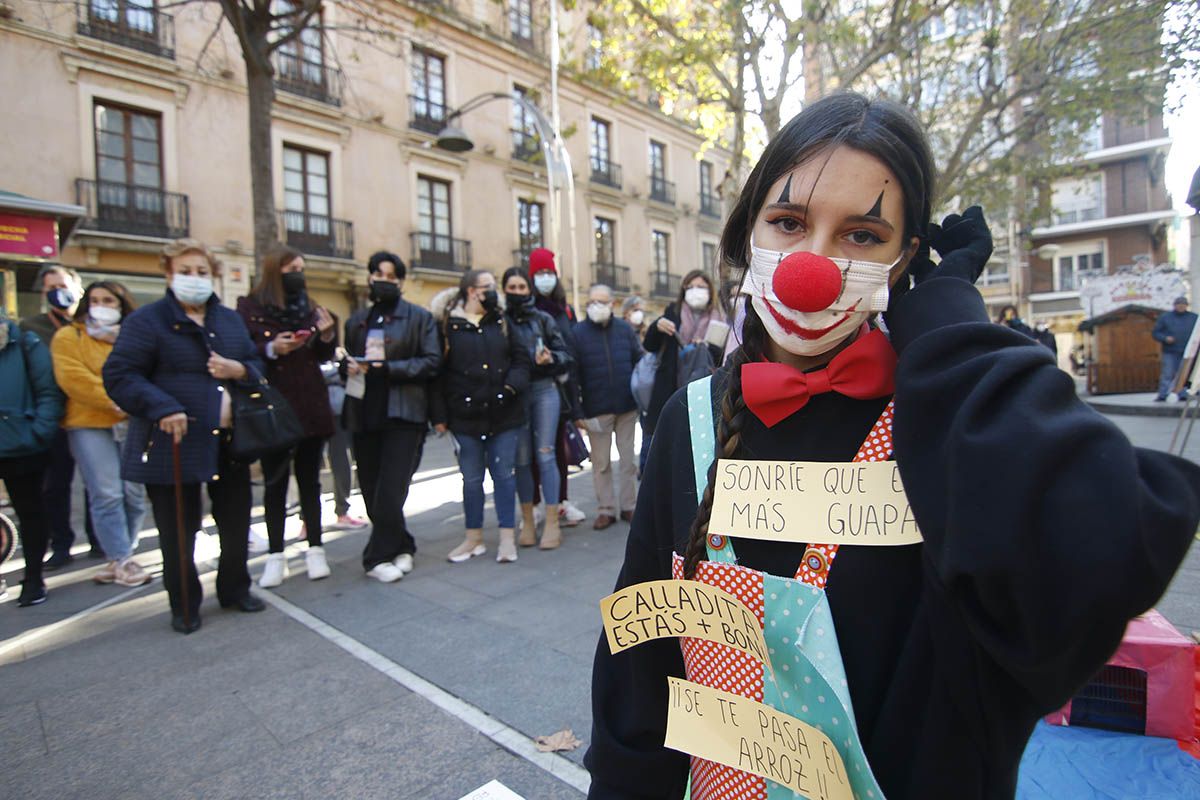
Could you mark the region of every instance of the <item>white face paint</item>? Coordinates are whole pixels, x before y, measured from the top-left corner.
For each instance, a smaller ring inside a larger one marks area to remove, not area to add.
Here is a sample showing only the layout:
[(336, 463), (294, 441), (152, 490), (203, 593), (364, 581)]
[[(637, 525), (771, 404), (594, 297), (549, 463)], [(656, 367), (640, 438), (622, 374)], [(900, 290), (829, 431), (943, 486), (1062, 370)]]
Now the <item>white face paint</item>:
[(793, 253), (768, 250), (755, 246), (752, 240), (750, 267), (741, 292), (751, 296), (754, 307), (772, 339), (787, 352), (800, 356), (815, 356), (826, 352), (856, 332), (872, 313), (886, 310), (889, 296), (888, 279), (891, 269), (902, 260), (903, 254), (890, 264), (835, 257), (830, 259), (842, 273), (842, 291), (828, 308), (814, 312), (801, 312), (787, 306), (776, 295), (773, 286), (773, 278), (782, 261)]

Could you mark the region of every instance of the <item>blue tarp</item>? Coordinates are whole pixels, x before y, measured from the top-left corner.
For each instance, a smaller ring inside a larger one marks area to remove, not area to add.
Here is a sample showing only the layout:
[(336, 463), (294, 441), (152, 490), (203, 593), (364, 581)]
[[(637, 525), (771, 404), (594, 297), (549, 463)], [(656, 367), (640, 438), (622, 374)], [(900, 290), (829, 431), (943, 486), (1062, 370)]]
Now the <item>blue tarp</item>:
[(1180, 749), (1174, 740), (1117, 733), (1089, 728), (1054, 726), (1039, 722), (1023, 756), (1018, 781), (1017, 800), (1200, 800), (1200, 761)]

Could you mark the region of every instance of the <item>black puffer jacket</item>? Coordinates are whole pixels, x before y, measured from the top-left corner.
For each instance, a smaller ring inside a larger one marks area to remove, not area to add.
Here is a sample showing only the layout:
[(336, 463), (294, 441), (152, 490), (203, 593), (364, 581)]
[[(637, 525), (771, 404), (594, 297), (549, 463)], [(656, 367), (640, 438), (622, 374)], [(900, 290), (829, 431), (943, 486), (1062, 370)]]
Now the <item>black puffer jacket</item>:
[[(553, 378), (569, 373), (575, 361), (553, 317), (530, 305), (518, 309), (508, 308), (505, 314), (514, 343), (524, 348), (529, 356), (531, 364), (530, 371), (531, 381)], [(539, 337), (554, 359), (551, 364), (538, 365), (535, 360), (537, 343)]]
[(529, 388), (531, 356), (517, 340), (500, 312), (488, 313), (476, 324), (467, 319), (460, 308), (454, 308), (441, 330), (444, 360), (431, 397), (431, 421), (435, 424), (446, 424), (454, 433), (469, 436), (486, 436), (520, 426), (526, 420), (522, 396)]

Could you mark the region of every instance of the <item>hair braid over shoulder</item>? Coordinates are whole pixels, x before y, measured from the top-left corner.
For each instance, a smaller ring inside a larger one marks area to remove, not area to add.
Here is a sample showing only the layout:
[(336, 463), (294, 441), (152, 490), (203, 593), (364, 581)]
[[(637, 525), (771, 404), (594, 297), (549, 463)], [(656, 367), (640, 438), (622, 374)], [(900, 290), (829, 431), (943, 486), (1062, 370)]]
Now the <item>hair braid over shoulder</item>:
[(712, 508), (718, 461), (723, 458), (736, 458), (741, 449), (741, 435), (748, 411), (742, 394), (741, 371), (744, 364), (758, 360), (762, 357), (765, 329), (752, 307), (748, 303), (743, 332), (743, 344), (731, 354), (727, 364), (730, 373), (720, 405), (720, 415), (716, 429), (715, 457), (709, 467), (707, 485), (693, 523), (684, 557), (684, 578), (693, 579), (699, 562), (705, 559), (707, 538)]

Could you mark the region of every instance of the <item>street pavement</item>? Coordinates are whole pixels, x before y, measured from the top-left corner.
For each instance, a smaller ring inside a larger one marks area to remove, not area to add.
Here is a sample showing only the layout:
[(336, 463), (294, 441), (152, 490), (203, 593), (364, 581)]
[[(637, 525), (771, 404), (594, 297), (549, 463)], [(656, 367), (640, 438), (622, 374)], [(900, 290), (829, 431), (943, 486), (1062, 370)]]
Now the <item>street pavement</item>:
[[(187, 637), (169, 631), (166, 596), (158, 580), (137, 590), (93, 585), (85, 544), (67, 570), (50, 574), (48, 603), (19, 610), (12, 599), (0, 606), (0, 741), (5, 743), (0, 789), (1, 798), (411, 798), (456, 800), (495, 779), (528, 800), (582, 798), (588, 780), (580, 765), (590, 732), (590, 663), (599, 631), (598, 599), (610, 592), (621, 562), (628, 526), (621, 522), (599, 533), (589, 527), (597, 506), (588, 471), (570, 478), (570, 495), (590, 519), (566, 533), (563, 547), (550, 553), (524, 548), (514, 565), (494, 562), (496, 527), (490, 503), (486, 519), (487, 555), (456, 566), (444, 559), (462, 535), (461, 483), (447, 439), (431, 438), (409, 498), (408, 517), (419, 546), (414, 573), (389, 586), (364, 578), (360, 562), (366, 531), (329, 531), (326, 545), (333, 575), (312, 583), (303, 572), (303, 545), (289, 539), (291, 577), (277, 590), (256, 590), (270, 603), (265, 613), (251, 615), (220, 610), (213, 595), (216, 538), (201, 537), (197, 553), (206, 563), (203, 629)], [(1185, 635), (1200, 629), (1200, 553), (1195, 546), (1159, 608)], [(1167, 449), (1176, 419), (1135, 415), (1131, 409), (1108, 415), (1138, 445)], [(563, 755), (537, 753), (530, 739), (570, 728), (584, 745)], [(148, 529), (138, 560), (157, 573), (159, 556), (153, 530)], [(14, 599), (21, 571), (19, 557), (2, 566)], [(1183, 452), (1200, 463), (1200, 430)], [(251, 560), (252, 575), (262, 571), (263, 555)]]

